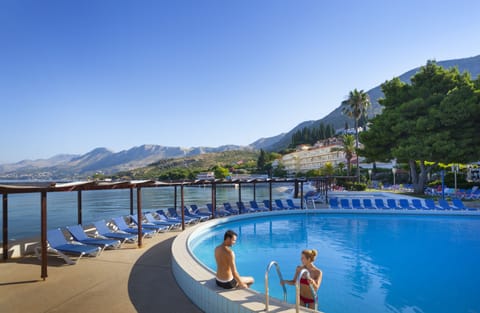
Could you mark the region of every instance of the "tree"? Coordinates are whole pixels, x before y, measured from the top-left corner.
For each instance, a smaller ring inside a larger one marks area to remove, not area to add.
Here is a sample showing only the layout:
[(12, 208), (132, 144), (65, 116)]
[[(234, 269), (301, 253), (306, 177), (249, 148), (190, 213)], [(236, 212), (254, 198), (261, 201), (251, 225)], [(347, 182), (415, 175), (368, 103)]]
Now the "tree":
[[(359, 120), (366, 115), (366, 111), (370, 104), (370, 100), (368, 94), (361, 90), (354, 89), (353, 91), (350, 91), (349, 96), (343, 109), (343, 113), (354, 119), (355, 135), (356, 143), (355, 145), (357, 151), (358, 149), (359, 143), (358, 126)], [(357, 179), (360, 183), (359, 159), (357, 156)]]
[(457, 68), (445, 69), (439, 66), (434, 61), (429, 61), (420, 71), (411, 78), (411, 84), (403, 83), (397, 77), (381, 85), (385, 97), (379, 101), (383, 108), (383, 112), (372, 120), (368, 131), (362, 133), (361, 138), (364, 148), (360, 153), (371, 160), (382, 161), (394, 159), (408, 164), (411, 178), (416, 193), (423, 193), (428, 174), (439, 163), (467, 163), (480, 159), (480, 135), (480, 90), (478, 80), (472, 81), (468, 74), (460, 74)]
[(327, 162), (324, 166), (321, 171), (322, 175), (328, 176), (332, 176), (334, 174), (335, 170), (333, 164), (331, 162)]
[(266, 155), (265, 151), (262, 149), (261, 148), (260, 153), (257, 162), (257, 170), (260, 172), (264, 170), (267, 162)]
[(350, 176), (351, 170), (351, 160), (353, 157), (355, 150), (355, 139), (353, 135), (348, 134), (344, 134), (342, 137), (342, 146), (341, 148), (332, 150), (333, 151), (338, 150), (336, 151), (342, 151), (345, 155), (345, 157), (347, 161), (347, 176)]
[(230, 174), (228, 169), (223, 167), (219, 165), (218, 165), (213, 168), (214, 174), (216, 179), (223, 179), (230, 175)]

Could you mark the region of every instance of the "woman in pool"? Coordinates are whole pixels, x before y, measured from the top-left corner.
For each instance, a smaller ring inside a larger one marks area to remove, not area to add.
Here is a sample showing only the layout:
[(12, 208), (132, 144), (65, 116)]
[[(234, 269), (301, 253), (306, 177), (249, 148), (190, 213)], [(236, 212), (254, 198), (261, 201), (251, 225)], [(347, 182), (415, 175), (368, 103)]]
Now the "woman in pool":
[(310, 283), (312, 286), (316, 293), (320, 286), (322, 279), (322, 271), (316, 267), (313, 263), (317, 255), (317, 250), (303, 250), (301, 254), (301, 259), (302, 265), (297, 267), (293, 280), (285, 280), (281, 281), (282, 284), (295, 285), (299, 274), (302, 269), (307, 269), (311, 278), (307, 278), (305, 274), (300, 280), (300, 305), (310, 308), (314, 308), (314, 295), (313, 297), (310, 287)]

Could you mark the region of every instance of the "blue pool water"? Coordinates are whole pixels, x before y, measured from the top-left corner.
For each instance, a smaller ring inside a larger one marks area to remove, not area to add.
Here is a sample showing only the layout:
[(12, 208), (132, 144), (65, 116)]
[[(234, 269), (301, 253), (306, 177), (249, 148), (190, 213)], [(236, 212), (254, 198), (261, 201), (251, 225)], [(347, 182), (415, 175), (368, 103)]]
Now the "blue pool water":
[[(264, 293), (264, 276), (267, 264), (273, 259), (279, 262), (285, 279), (292, 279), (296, 266), (300, 264), (300, 251), (306, 248), (318, 249), (319, 255), (315, 263), (323, 272), (323, 280), (319, 293), (319, 310), (329, 313), (367, 312), (422, 312), (426, 313), (461, 312), (480, 312), (480, 217), (382, 215), (326, 214), (299, 213), (294, 215), (275, 215), (228, 222), (214, 227), (201, 235), (193, 238), (189, 245), (196, 257), (209, 268), (216, 270), (213, 252), (214, 247), (222, 242), (225, 230), (232, 229), (240, 235), (234, 248), (239, 274), (254, 276), (256, 282), (251, 288)], [(282, 293), (276, 273), (273, 269), (270, 275), (270, 292), (277, 298), (282, 299)], [(287, 285), (289, 302), (294, 304), (294, 288)]]

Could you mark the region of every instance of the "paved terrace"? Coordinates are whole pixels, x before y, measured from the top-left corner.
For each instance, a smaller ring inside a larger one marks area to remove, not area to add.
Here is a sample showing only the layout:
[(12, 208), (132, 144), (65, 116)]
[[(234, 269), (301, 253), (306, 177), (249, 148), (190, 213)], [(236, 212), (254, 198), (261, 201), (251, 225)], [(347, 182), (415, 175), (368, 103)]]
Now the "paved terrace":
[(154, 238), (144, 239), (144, 247), (140, 249), (134, 244), (124, 244), (121, 249), (104, 251), (99, 257), (94, 258), (84, 257), (75, 265), (67, 265), (60, 259), (53, 256), (49, 256), (48, 278), (44, 281), (40, 279), (40, 261), (33, 257), (27, 257), (15, 259), (0, 263), (0, 312), (7, 312), (11, 313), (20, 312), (38, 313), (61, 312), (120, 312), (124, 313), (135, 312), (143, 313), (154, 312), (196, 313), (201, 312), (186, 296), (178, 286), (171, 271), (171, 245), (178, 232), (157, 234)]

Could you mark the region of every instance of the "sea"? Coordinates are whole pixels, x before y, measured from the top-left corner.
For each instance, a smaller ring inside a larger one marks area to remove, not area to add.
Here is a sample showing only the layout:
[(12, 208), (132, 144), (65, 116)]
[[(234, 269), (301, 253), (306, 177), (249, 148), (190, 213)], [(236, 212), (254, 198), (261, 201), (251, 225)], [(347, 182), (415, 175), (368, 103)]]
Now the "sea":
[[(40, 193), (28, 193), (24, 194), (8, 194), (8, 237), (9, 241), (40, 236), (40, 218), (41, 204)], [(130, 189), (120, 189), (118, 190), (95, 190), (82, 192), (82, 223), (87, 226), (93, 222), (103, 219), (108, 220), (112, 217), (130, 215)], [(47, 194), (47, 229), (53, 229), (77, 224), (78, 192), (52, 192)], [(145, 188), (141, 189), (142, 197), (142, 211), (152, 211), (174, 207), (175, 199), (174, 187), (158, 187), (156, 188)], [(206, 203), (212, 203), (212, 194), (210, 186), (184, 186), (184, 201), (187, 206), (195, 204), (202, 208), (206, 207)], [(239, 198), (238, 186), (232, 185), (217, 187), (216, 192), (216, 206), (221, 207), (224, 202), (230, 202), (234, 208)], [(272, 199), (286, 199), (292, 196), (285, 191), (292, 186), (275, 184), (272, 190)], [(268, 184), (256, 184), (255, 191), (255, 197), (258, 203), (269, 198), (269, 191)], [(242, 185), (241, 190), (242, 201), (247, 203), (254, 198), (254, 186)], [(177, 205), (180, 209), (181, 201), (180, 188), (177, 188)], [(134, 189), (134, 209), (136, 209), (136, 193)]]

